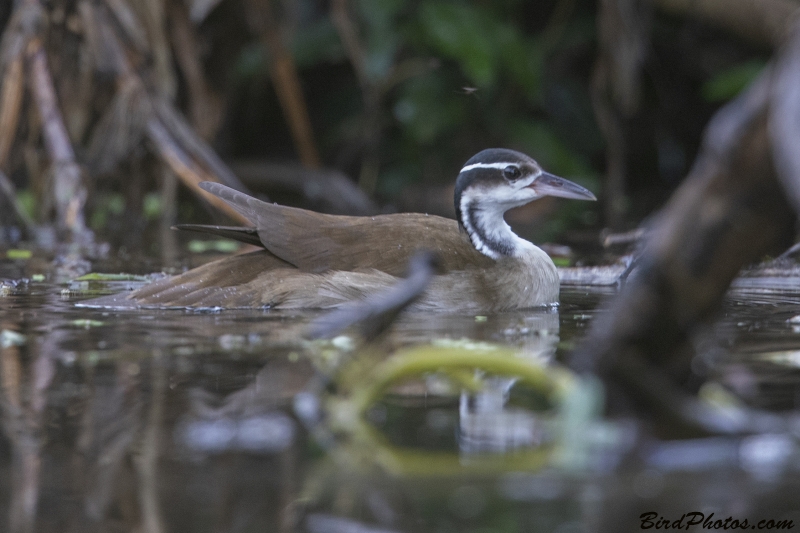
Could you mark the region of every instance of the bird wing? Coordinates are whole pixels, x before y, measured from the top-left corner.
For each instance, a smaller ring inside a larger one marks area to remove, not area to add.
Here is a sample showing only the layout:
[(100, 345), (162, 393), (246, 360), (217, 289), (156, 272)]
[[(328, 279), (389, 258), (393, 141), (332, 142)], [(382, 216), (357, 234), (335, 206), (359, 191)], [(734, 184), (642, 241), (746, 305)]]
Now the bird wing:
[(254, 223), (263, 246), (277, 257), (307, 272), (322, 272), (330, 270), (348, 271), (374, 269), (396, 276), (404, 276), (409, 259), (419, 250), (428, 250), (439, 254), (443, 271), (461, 270), (473, 267), (487, 267), (493, 265), (493, 260), (477, 252), (460, 232), (456, 221), (436, 216), (410, 213), (357, 217), (323, 214), (296, 208), (267, 203), (217, 183), (205, 182), (199, 186), (221, 198)]

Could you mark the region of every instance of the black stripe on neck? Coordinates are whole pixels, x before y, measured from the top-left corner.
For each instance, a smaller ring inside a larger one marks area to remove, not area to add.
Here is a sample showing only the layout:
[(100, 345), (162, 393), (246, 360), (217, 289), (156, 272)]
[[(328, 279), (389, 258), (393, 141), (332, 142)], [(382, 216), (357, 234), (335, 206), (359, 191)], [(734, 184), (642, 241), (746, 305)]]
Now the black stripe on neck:
[[(506, 240), (494, 240), (489, 237), (478, 216), (479, 209), (474, 203), (467, 206), (467, 217), (469, 224), (465, 225), (471, 239), (475, 245), (475, 240), (488, 250), (498, 256), (512, 256), (514, 252), (514, 245), (510, 242)], [(481, 251), (479, 245), (476, 245), (477, 251)]]

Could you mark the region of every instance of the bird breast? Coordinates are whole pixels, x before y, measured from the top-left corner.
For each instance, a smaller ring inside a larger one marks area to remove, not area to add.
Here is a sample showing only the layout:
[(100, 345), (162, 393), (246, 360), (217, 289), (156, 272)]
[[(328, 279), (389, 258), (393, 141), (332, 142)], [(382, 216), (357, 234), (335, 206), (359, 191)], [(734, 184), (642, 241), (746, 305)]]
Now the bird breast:
[(559, 295), (559, 278), (556, 268), (549, 256), (539, 248), (531, 245), (529, 249), (522, 250), (517, 256), (500, 258), (492, 268), (473, 268), (451, 272), (435, 277), (428, 289), (414, 307), (421, 310), (460, 312), (495, 312), (544, 306), (558, 303)]

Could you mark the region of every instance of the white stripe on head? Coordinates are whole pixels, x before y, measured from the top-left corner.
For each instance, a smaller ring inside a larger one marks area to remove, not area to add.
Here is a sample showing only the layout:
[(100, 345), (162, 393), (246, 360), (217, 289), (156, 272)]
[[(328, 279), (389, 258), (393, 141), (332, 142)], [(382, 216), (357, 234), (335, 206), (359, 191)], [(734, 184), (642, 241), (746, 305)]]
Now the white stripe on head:
[(464, 172), (478, 168), (500, 169), (504, 169), (508, 166), (517, 163), (509, 162), (497, 162), (495, 163), (476, 163), (464, 166), (460, 172)]

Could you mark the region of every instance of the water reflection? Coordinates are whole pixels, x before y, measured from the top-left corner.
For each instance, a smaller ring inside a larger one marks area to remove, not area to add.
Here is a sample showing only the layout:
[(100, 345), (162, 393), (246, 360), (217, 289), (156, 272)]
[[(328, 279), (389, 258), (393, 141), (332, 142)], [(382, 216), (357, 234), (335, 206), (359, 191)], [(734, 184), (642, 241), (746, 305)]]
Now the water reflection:
[[(583, 382), (558, 426), (546, 398), (517, 379), (469, 374), (458, 379), (480, 381), (485, 387), (469, 393), (453, 386), (452, 378), (433, 374), (393, 385), (366, 412), (367, 433), (349, 433), (332, 424), (329, 399), (343, 395), (334, 370), (359, 358), (358, 342), (308, 343), (300, 335), (314, 314), (257, 312), (189, 313), (179, 311), (109, 312), (74, 308), (75, 297), (62, 295), (62, 286), (35, 282), (10, 286), (0, 302), (0, 529), (12, 532), (171, 531), (305, 531), (312, 532), (511, 531), (594, 531), (635, 529), (641, 513), (654, 510), (668, 517), (696, 510), (751, 519), (793, 517), (800, 466), (794, 435), (780, 434), (648, 443), (635, 422), (600, 420), (597, 383)], [(483, 317), (410, 315), (402, 320), (377, 359), (423, 344), (439, 349), (487, 347), (486, 342), (514, 348), (516, 356), (533, 363), (554, 363), (590, 320), (599, 298), (595, 293), (566, 293), (560, 310), (514, 313)], [(798, 313), (788, 306), (766, 309), (732, 305), (716, 334), (737, 333), (715, 357), (734, 362), (758, 384), (780, 365), (786, 382), (786, 358), (754, 364), (744, 355), (800, 350), (788, 319)], [(769, 372), (759, 372), (757, 364), (771, 364)]]

